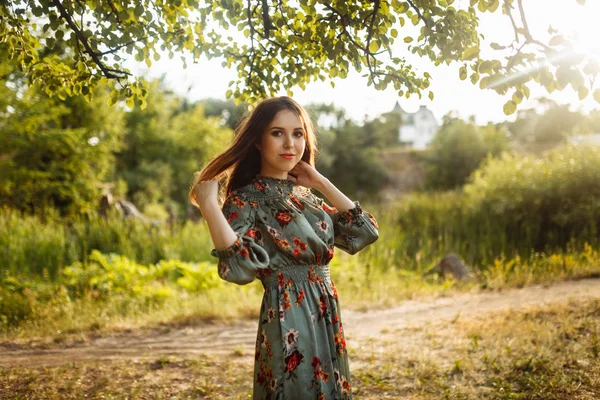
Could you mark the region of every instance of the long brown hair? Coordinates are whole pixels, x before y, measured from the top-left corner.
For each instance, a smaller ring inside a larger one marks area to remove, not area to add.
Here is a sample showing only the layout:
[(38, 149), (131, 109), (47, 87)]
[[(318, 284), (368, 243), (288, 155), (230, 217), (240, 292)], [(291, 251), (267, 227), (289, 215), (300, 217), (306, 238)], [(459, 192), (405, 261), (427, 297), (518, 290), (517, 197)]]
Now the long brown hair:
[(294, 100), (286, 96), (264, 99), (247, 115), (235, 129), (235, 134), (232, 145), (213, 159), (200, 171), (195, 172), (192, 184), (189, 193), (189, 199), (194, 206), (198, 207), (194, 193), (194, 189), (197, 183), (218, 178), (221, 183), (220, 187), (225, 186), (227, 190), (221, 195), (222, 199), (232, 191), (249, 183), (261, 170), (261, 154), (254, 144), (261, 143), (263, 134), (278, 112), (285, 110), (289, 110), (295, 113), (301, 120), (306, 134), (305, 139), (306, 143), (304, 152), (302, 156), (302, 160), (314, 167), (314, 161), (317, 150), (317, 142), (313, 123), (307, 111)]

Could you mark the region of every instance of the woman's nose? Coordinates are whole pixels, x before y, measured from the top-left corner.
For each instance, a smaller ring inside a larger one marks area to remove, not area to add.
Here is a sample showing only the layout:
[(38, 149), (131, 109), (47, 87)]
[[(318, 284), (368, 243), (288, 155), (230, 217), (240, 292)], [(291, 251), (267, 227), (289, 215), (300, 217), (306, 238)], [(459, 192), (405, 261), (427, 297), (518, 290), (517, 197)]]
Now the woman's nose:
[(286, 147), (292, 147), (293, 145), (293, 139), (289, 136), (286, 135), (284, 143), (285, 148)]

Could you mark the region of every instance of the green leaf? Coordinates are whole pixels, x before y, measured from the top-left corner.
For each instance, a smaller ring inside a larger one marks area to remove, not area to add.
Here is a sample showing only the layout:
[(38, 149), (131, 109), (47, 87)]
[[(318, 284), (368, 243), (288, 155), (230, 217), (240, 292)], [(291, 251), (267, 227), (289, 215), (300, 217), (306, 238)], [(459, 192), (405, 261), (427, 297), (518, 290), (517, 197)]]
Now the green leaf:
[(516, 90), (512, 97), (512, 99), (516, 104), (520, 104), (524, 96), (522, 92), (520, 90)]
[(487, 88), (489, 80), (489, 77), (485, 77), (481, 79), (479, 85), (480, 88), (483, 89)]
[(404, 38), (404, 42), (407, 43), (409, 43), (413, 41), (413, 38), (409, 36), (408, 36)]
[(430, 91), (429, 91), (428, 95), (430, 100), (434, 100), (434, 93)]
[(488, 60), (487, 60), (480, 63), (478, 71), (481, 73), (488, 73), (488, 74), (492, 72), (492, 62)]
[(390, 33), (393, 38), (396, 38), (398, 35), (398, 31), (395, 29), (391, 29)]
[(373, 53), (377, 52), (380, 47), (380, 45), (378, 41), (374, 40), (370, 43), (369, 47), (369, 51), (372, 53)]
[(510, 100), (506, 102), (503, 107), (503, 111), (505, 115), (509, 115), (513, 114), (516, 110), (517, 108), (517, 104), (512, 100)]
[(477, 46), (473, 46), (469, 48), (468, 48), (463, 52), (462, 56), (462, 60), (469, 60), (479, 55), (479, 47)]
[(463, 65), (459, 70), (459, 76), (461, 80), (465, 80), (467, 77), (467, 71), (466, 66)]

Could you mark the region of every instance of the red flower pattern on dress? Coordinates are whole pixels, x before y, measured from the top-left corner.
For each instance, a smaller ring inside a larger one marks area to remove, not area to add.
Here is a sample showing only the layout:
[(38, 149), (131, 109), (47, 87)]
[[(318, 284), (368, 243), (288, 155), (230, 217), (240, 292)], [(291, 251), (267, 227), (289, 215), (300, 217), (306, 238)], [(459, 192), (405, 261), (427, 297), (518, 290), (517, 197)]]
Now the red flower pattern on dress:
[(371, 221), (375, 227), (375, 228), (379, 229), (378, 224), (375, 218), (369, 213), (367, 213), (368, 216)]
[(342, 332), (334, 334), (334, 337), (336, 348), (338, 354), (344, 354), (346, 347), (346, 342)]
[(247, 248), (244, 247), (240, 249), (239, 248), (238, 252), (241, 256), (245, 258), (250, 259), (250, 254)]
[(268, 313), (268, 322), (270, 323), (274, 321), (276, 317), (276, 311), (274, 308), (270, 307), (269, 306)]
[(323, 371), (321, 364), (321, 360), (317, 357), (313, 356), (311, 366), (312, 364), (313, 370), (313, 377), (315, 381), (321, 380), (326, 383), (330, 374)]
[(286, 311), (290, 309), (291, 308), (290, 295), (288, 290), (284, 290), (282, 294), (282, 301), (283, 309)]
[(333, 282), (334, 281), (330, 281), (331, 287), (333, 292), (334, 298), (334, 299), (338, 299), (338, 293), (336, 287)]
[(322, 207), (323, 210), (331, 214), (336, 212), (337, 211), (336, 208), (329, 206), (327, 203), (323, 202)]
[(277, 277), (278, 279), (278, 286), (280, 290), (283, 289), (285, 280), (284, 274), (281, 272), (279, 272)]
[(304, 289), (301, 289), (299, 293), (298, 291), (297, 298), (297, 299), (295, 302), (296, 305), (299, 306), (300, 306), (302, 302), (305, 297), (305, 293)]
[(311, 267), (308, 272), (308, 279), (311, 284), (314, 284), (315, 282), (315, 268), (313, 267)]
[(305, 251), (307, 248), (307, 244), (297, 237), (296, 236), (293, 240), (293, 244), (298, 247), (301, 251)]
[(234, 204), (239, 208), (243, 208), (244, 207), (246, 203), (240, 198), (237, 196), (233, 196), (230, 201)]
[(332, 324), (335, 324), (339, 322), (339, 317), (337, 313), (335, 314), (334, 315), (332, 319)]
[(257, 230), (253, 228), (251, 228), (246, 231), (245, 236), (252, 237), (250, 238), (256, 239), (257, 237)]
[(350, 382), (345, 378), (347, 377), (342, 377), (342, 392), (347, 394), (350, 393), (351, 387)]
[(255, 180), (254, 185), (259, 191), (264, 192), (265, 192), (265, 188), (262, 184), (257, 181), (256, 182)]
[(304, 210), (305, 208), (305, 207), (295, 196), (291, 195), (290, 194), (290, 199), (300, 210)]
[(275, 218), (282, 227), (284, 227), (290, 223), (291, 219), (291, 214), (289, 210), (280, 210), (276, 213)]
[(227, 221), (230, 222), (231, 222), (237, 218), (238, 218), (239, 214), (240, 213), (235, 212), (228, 214)]
[(330, 246), (329, 246), (327, 255), (326, 256), (327, 260), (331, 260), (333, 258), (334, 254), (333, 244)]
[(320, 300), (320, 306), (321, 316), (323, 316), (326, 314), (327, 310), (327, 304), (323, 295), (322, 297), (321, 295)]
[(304, 357), (298, 350), (293, 351), (289, 356), (285, 357), (285, 367), (284, 372), (292, 373), (302, 361)]
[(291, 247), (287, 239), (272, 238), (278, 246), (284, 249), (287, 249)]

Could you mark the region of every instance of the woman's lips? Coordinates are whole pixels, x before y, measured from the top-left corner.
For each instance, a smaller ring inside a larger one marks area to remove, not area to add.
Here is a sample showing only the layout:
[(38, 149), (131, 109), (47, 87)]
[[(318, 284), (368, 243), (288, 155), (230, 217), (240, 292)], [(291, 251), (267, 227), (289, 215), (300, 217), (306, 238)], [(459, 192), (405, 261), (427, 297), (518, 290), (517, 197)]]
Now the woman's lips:
[(286, 159), (290, 160), (294, 159), (295, 156), (293, 155), (279, 155), (282, 157)]

